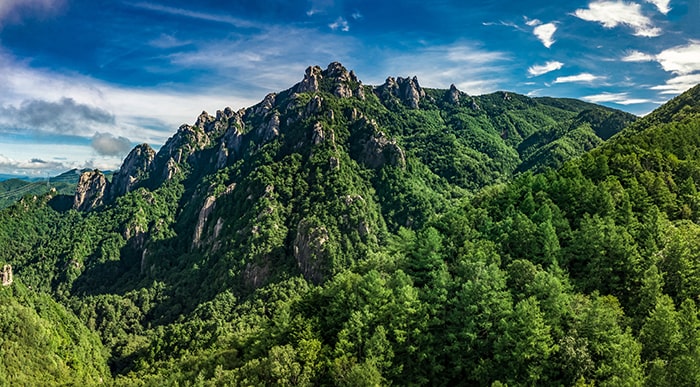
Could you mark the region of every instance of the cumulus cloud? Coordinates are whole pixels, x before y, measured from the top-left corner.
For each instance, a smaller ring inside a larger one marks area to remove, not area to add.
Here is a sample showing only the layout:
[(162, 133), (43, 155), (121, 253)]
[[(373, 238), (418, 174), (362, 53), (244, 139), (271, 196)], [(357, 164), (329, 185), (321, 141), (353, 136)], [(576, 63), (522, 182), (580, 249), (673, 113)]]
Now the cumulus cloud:
[(554, 61), (549, 61), (542, 65), (534, 65), (528, 68), (528, 73), (532, 76), (538, 76), (554, 71), (558, 70), (562, 68), (564, 64), (562, 62)]
[(656, 56), (648, 54), (640, 52), (641, 51), (632, 50), (627, 53), (621, 60), (625, 62), (645, 62), (654, 61)]
[(583, 100), (594, 103), (610, 102), (622, 105), (627, 105), (647, 103), (653, 103), (653, 101), (647, 99), (635, 98), (631, 98), (628, 93), (613, 93), (606, 92), (599, 94), (586, 96), (582, 97)]
[(344, 18), (340, 17), (338, 17), (334, 22), (328, 25), (330, 29), (334, 31), (339, 30), (344, 31), (342, 32), (347, 32), (350, 30), (348, 22)]
[(572, 14), (583, 20), (593, 22), (597, 22), (606, 28), (613, 28), (622, 25), (632, 28), (635, 36), (652, 37), (660, 36), (662, 32), (660, 28), (654, 26), (650, 18), (642, 14), (640, 5), (636, 3), (629, 3), (618, 0), (616, 1), (595, 1), (589, 4), (589, 8), (585, 9), (578, 9)]
[(122, 156), (129, 152), (132, 147), (132, 143), (128, 138), (120, 136), (116, 137), (109, 133), (100, 133), (96, 132), (91, 139), (91, 146), (99, 155), (108, 156)]
[(650, 3), (656, 6), (660, 13), (661, 13), (665, 15), (672, 9), (669, 7), (670, 0), (644, 0), (648, 3)]
[(536, 26), (533, 30), (534, 35), (539, 39), (546, 48), (550, 48), (555, 42), (555, 40), (553, 40), (553, 36), (557, 29), (556, 25), (553, 23), (548, 23)]
[(19, 107), (11, 106), (0, 107), (0, 127), (19, 129), (24, 129), (36, 132), (67, 134), (79, 134), (87, 127), (109, 125), (115, 124), (115, 116), (103, 109), (79, 103), (71, 98), (63, 98), (58, 101), (32, 100), (24, 100)]
[(598, 76), (588, 73), (582, 73), (580, 74), (571, 76), (557, 77), (554, 82), (558, 84), (561, 83), (583, 83), (592, 82), (598, 80), (603, 79), (603, 77)]
[[(557, 29), (556, 24), (552, 22), (548, 23), (544, 23), (538, 19), (530, 19), (525, 16), (525, 23), (527, 26), (534, 27), (532, 32), (542, 43), (546, 48), (550, 48), (555, 42), (555, 40), (553, 40), (553, 36)], [(519, 26), (515, 28), (520, 29)]]
[(700, 41), (693, 41), (686, 45), (669, 48), (656, 55), (655, 60), (658, 61), (664, 70), (670, 72), (681, 75), (685, 74), (689, 74), (696, 71), (700, 71)]
[(36, 174), (37, 172), (44, 171), (57, 171), (69, 169), (67, 166), (60, 162), (56, 161), (47, 161), (37, 158), (33, 158), (29, 160), (23, 161), (13, 159), (0, 154), (0, 173), (16, 174), (21, 173)]

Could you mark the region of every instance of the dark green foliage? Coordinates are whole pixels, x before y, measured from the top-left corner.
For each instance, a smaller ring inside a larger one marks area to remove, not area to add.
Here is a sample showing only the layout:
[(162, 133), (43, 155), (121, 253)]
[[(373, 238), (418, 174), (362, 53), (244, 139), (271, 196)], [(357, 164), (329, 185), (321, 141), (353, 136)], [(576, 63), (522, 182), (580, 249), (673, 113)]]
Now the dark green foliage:
[[(696, 99), (694, 90), (614, 136), (633, 117), (575, 100), (526, 97), (502, 92), (450, 102), (446, 91), (426, 90), (418, 109), (409, 109), (401, 99), (365, 88), (365, 98), (337, 98), (334, 82), (324, 79), (315, 93), (280, 92), (267, 109), (263, 104), (242, 114), (241, 145), (220, 169), (214, 166), (224, 128), (186, 128), (172, 141), (188, 153), (170, 179), (156, 174), (116, 201), (84, 213), (58, 207), (56, 193), (25, 197), (0, 213), (0, 262), (12, 264), (16, 283), (0, 289), (1, 360), (0, 384), (98, 383), (100, 377), (117, 385), (552, 385), (698, 385), (700, 381), (700, 325), (698, 316), (700, 228), (700, 127), (695, 106), (680, 106)], [(260, 132), (278, 114), (279, 133), (262, 142)], [(161, 154), (154, 169), (168, 164), (172, 155)], [(21, 372), (17, 355), (32, 359)], [(13, 330), (19, 320), (28, 321), (27, 330)], [(361, 85), (347, 81), (353, 91)]]

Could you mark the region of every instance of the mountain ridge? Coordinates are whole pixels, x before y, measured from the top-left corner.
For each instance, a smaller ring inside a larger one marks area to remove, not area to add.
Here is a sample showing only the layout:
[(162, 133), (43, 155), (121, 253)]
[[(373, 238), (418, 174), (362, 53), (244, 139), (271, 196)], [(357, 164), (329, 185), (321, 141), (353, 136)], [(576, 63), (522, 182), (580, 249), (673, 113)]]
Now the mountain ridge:
[[(685, 95), (666, 122), (631, 123), (633, 116), (579, 101), (531, 98), (504, 91), (474, 98), (456, 90), (421, 89), (416, 78), (391, 78), (378, 87), (364, 86), (334, 64), (325, 70), (310, 67), (301, 82), (246, 109), (199, 115), (193, 125), (183, 125), (156, 154), (145, 145), (137, 146), (118, 173), (101, 189), (103, 202), (80, 211), (56, 206), (57, 194), (26, 198), (0, 213), (0, 263), (12, 264), (13, 284), (0, 290), (0, 318), (38, 310), (37, 329), (54, 324), (58, 333), (77, 319), (103, 343), (66, 338), (61, 348), (29, 340), (29, 336), (12, 335), (11, 343), (23, 342), (27, 353), (46, 352), (26, 375), (35, 375), (44, 359), (63, 359), (63, 348), (81, 348), (86, 353), (103, 350), (106, 356), (60, 364), (59, 370), (84, 370), (75, 380), (98, 380), (108, 365), (114, 385), (136, 384), (310, 385), (459, 384), (490, 385), (697, 385), (700, 380), (700, 317), (697, 304), (700, 239), (700, 125)], [(65, 308), (68, 314), (43, 317), (41, 299), (21, 296), (28, 289)], [(0, 383), (21, 372), (12, 351), (0, 363)], [(99, 170), (88, 172), (89, 180), (102, 184)], [(641, 129), (619, 131), (630, 124)]]

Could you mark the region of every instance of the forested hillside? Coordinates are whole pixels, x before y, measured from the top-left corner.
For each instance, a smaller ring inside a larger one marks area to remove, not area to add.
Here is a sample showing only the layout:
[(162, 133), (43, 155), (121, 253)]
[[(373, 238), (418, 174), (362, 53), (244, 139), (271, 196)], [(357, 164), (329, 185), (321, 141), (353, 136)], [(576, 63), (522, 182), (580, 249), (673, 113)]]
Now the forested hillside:
[[(30, 383), (48, 380), (65, 383), (252, 385), (700, 385), (700, 193), (700, 87), (696, 87), (643, 118), (575, 100), (527, 97), (505, 92), (473, 97), (456, 90), (421, 89), (416, 78), (389, 78), (383, 86), (367, 86), (336, 62), (324, 70), (310, 66), (302, 82), (247, 109), (200, 115), (193, 126), (185, 125), (156, 153), (146, 144), (134, 149), (110, 182), (99, 170), (82, 174), (74, 198), (61, 195), (28, 196), (0, 213), (0, 263), (12, 264), (14, 282), (0, 289), (0, 323), (6, 333), (0, 342), (0, 384)], [(15, 326), (27, 319), (42, 338), (38, 339)], [(14, 359), (38, 354), (34, 363), (24, 364)]]
[(0, 209), (5, 208), (13, 204), (25, 195), (42, 195), (54, 188), (58, 194), (69, 195), (73, 193), (81, 172), (75, 169), (50, 178), (32, 180), (20, 178), (11, 178), (6, 180), (0, 181)]

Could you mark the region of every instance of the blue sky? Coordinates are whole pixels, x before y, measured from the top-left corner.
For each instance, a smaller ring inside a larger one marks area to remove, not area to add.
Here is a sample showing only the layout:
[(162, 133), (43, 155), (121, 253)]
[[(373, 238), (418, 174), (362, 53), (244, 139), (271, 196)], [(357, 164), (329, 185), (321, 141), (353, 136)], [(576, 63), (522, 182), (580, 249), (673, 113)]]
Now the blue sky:
[(580, 98), (642, 115), (700, 81), (700, 0), (515, 1), (493, 0), (472, 1), (397, 1), (373, 0), (240, 1), (0, 0), (0, 173), (47, 175), (78, 167), (116, 169), (132, 146), (145, 141), (157, 148), (183, 123), (191, 123), (203, 109), (212, 113), (227, 106), (237, 109), (255, 104), (268, 93), (285, 89), (302, 79), (306, 66), (339, 61), (354, 71), (365, 84), (382, 84), (387, 76), (417, 76), (423, 87), (447, 88), (453, 83), (462, 91), (476, 95), (504, 89), (527, 95)]

